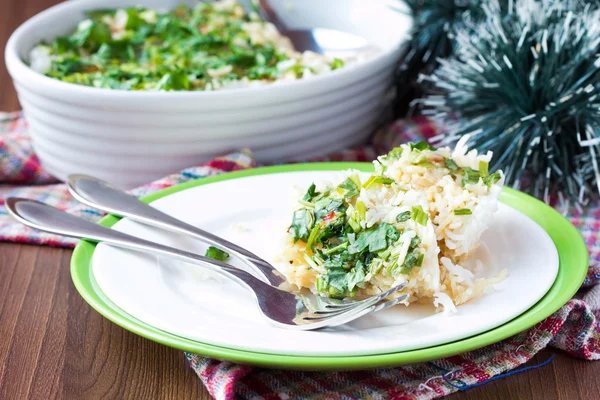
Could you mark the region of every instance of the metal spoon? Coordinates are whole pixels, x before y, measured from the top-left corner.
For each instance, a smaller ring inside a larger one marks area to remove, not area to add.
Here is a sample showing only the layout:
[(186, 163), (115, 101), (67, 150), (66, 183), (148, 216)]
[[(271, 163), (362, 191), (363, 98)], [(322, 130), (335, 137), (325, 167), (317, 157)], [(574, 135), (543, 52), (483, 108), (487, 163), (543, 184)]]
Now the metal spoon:
[(279, 31), (282, 35), (289, 38), (295, 49), (299, 52), (309, 51), (334, 57), (347, 57), (362, 52), (372, 51), (376, 48), (369, 44), (367, 40), (362, 37), (347, 32), (331, 29), (320, 28), (308, 29), (292, 29), (288, 28), (272, 6), (268, 0), (259, 0), (254, 3), (262, 19), (272, 23)]

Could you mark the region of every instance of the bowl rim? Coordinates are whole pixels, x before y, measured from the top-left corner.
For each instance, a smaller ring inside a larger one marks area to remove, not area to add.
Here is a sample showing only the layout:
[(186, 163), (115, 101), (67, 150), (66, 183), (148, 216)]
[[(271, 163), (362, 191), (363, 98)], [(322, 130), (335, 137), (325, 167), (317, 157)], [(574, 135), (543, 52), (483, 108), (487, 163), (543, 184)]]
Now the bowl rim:
[[(324, 81), (334, 78), (338, 80), (351, 80), (353, 75), (361, 72), (365, 72), (389, 58), (400, 56), (403, 45), (410, 37), (410, 32), (414, 24), (412, 17), (403, 13), (408, 19), (408, 25), (403, 37), (399, 38), (396, 44), (385, 49), (373, 57), (357, 63), (326, 74), (313, 76), (309, 79), (301, 79), (293, 81), (286, 81), (255, 87), (237, 88), (215, 91), (131, 91), (120, 89), (99, 88), (75, 84), (48, 77), (32, 69), (19, 55), (20, 43), (37, 24), (56, 21), (56, 15), (70, 9), (77, 12), (96, 7), (99, 0), (81, 0), (77, 1), (64, 1), (42, 11), (25, 21), (10, 36), (5, 47), (5, 63), (8, 71), (14, 82), (21, 81), (26, 81), (28, 86), (38, 86), (66, 94), (98, 96), (109, 98), (124, 98), (168, 99), (172, 100), (208, 97), (214, 99), (235, 96), (252, 96), (266, 93), (275, 94), (285, 91), (320, 85)], [(373, 2), (373, 5), (378, 5), (385, 9), (385, 3)]]

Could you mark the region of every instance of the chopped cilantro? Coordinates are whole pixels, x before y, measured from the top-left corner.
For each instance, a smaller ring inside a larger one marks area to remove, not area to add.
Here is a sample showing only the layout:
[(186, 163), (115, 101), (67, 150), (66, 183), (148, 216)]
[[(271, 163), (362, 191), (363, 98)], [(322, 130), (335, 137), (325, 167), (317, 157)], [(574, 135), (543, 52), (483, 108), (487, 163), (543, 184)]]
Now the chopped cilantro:
[[(203, 1), (193, 6), (182, 5), (165, 12), (139, 7), (129, 7), (117, 9), (100, 9), (87, 12), (85, 17), (73, 31), (46, 44), (37, 45), (46, 50), (51, 61), (49, 68), (42, 73), (52, 78), (75, 84), (103, 88), (138, 91), (152, 90), (200, 91), (227, 88), (232, 81), (257, 80), (273, 82), (290, 75), (302, 78), (306, 69), (314, 73), (320, 73), (306, 65), (300, 53), (287, 51), (281, 44), (281, 39), (275, 35), (266, 35), (260, 31), (267, 29), (256, 14), (246, 13), (241, 2), (218, 1), (214, 2)], [(332, 60), (323, 58), (333, 71), (345, 67), (345, 62), (337, 57)], [(261, 39), (254, 39), (256, 33)]]
[(421, 141), (417, 143), (410, 143), (408, 144), (411, 149), (412, 150), (416, 150), (420, 151), (427, 150), (433, 151), (437, 150), (437, 149), (431, 146), (426, 142), (425, 141)]
[(349, 246), (348, 251), (352, 254), (360, 253), (368, 249), (369, 252), (375, 252), (385, 250), (391, 242), (396, 241), (400, 235), (396, 228), (389, 224), (385, 223), (381, 223), (375, 228), (361, 232), (358, 236), (353, 244)]
[(356, 196), (360, 193), (360, 189), (356, 182), (350, 178), (348, 178), (337, 187), (340, 189), (344, 192), (344, 197), (347, 199), (351, 199)]
[(352, 291), (358, 284), (363, 282), (365, 279), (365, 273), (364, 268), (360, 266), (357, 266), (351, 270), (347, 275), (347, 280), (348, 290)]
[(315, 222), (315, 218), (312, 211), (307, 209), (301, 209), (294, 212), (292, 222), (290, 229), (294, 241), (300, 240), (307, 241), (311, 231)]
[(318, 194), (316, 191), (316, 187), (314, 183), (312, 183), (305, 194), (302, 199), (303, 200), (307, 202), (311, 202), (313, 198), (317, 196)]

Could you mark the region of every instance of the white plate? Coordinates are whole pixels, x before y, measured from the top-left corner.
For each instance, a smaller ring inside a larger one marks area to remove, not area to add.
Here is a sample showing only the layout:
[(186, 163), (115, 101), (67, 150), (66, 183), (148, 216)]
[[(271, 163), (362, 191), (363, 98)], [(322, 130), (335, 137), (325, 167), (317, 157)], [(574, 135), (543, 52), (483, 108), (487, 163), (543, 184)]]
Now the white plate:
[[(263, 319), (255, 306), (251, 293), (229, 281), (205, 271), (198, 266), (99, 245), (93, 255), (92, 266), (94, 276), (100, 288), (115, 304), (134, 317), (154, 327), (176, 335), (205, 343), (234, 349), (275, 354), (314, 356), (369, 355), (411, 350), (442, 344), (472, 336), (496, 327), (516, 317), (533, 305), (549, 290), (558, 273), (558, 255), (553, 242), (543, 229), (523, 214), (501, 203), (490, 228), (483, 236), (483, 244), (475, 256), (485, 261), (486, 269), (482, 276), (493, 276), (506, 267), (509, 276), (492, 292), (459, 307), (456, 314), (435, 313), (432, 307), (422, 305), (400, 306), (367, 317), (334, 331), (299, 332), (275, 328)], [(335, 178), (338, 172), (314, 171), (261, 175), (213, 183), (179, 192), (155, 201), (152, 205), (176, 217), (226, 238), (255, 252), (267, 260), (272, 260), (280, 250), (280, 244), (291, 217), (295, 185), (306, 187), (312, 182)], [(114, 229), (176, 247), (203, 253), (206, 247), (202, 243), (127, 220), (123, 220), (114, 225)], [(248, 229), (240, 231), (240, 225)]]

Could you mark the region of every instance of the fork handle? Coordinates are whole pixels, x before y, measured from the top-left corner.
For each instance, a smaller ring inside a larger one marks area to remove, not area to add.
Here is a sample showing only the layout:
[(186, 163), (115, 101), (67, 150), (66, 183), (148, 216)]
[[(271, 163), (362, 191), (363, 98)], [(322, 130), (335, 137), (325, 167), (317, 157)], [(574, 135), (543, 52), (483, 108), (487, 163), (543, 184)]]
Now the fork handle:
[(237, 245), (217, 236), (171, 216), (153, 207), (122, 191), (111, 186), (106, 182), (93, 177), (82, 175), (71, 175), (68, 180), (68, 186), (71, 193), (76, 199), (83, 203), (106, 212), (135, 220), (143, 223), (179, 233), (188, 235), (211, 245), (232, 253), (258, 272), (273, 286), (279, 286), (284, 280), (276, 272), (270, 264), (253, 253)]
[(98, 243), (103, 242), (119, 247), (164, 256), (173, 257), (183, 261), (193, 263), (209, 269), (233, 280), (240, 284), (248, 286), (253, 292), (257, 289), (262, 289), (270, 286), (247, 272), (233, 266), (193, 253), (156, 243), (130, 235), (99, 225), (69, 214), (40, 202), (13, 197), (6, 200), (6, 208), (15, 218), (25, 225), (42, 231), (86, 240)]

